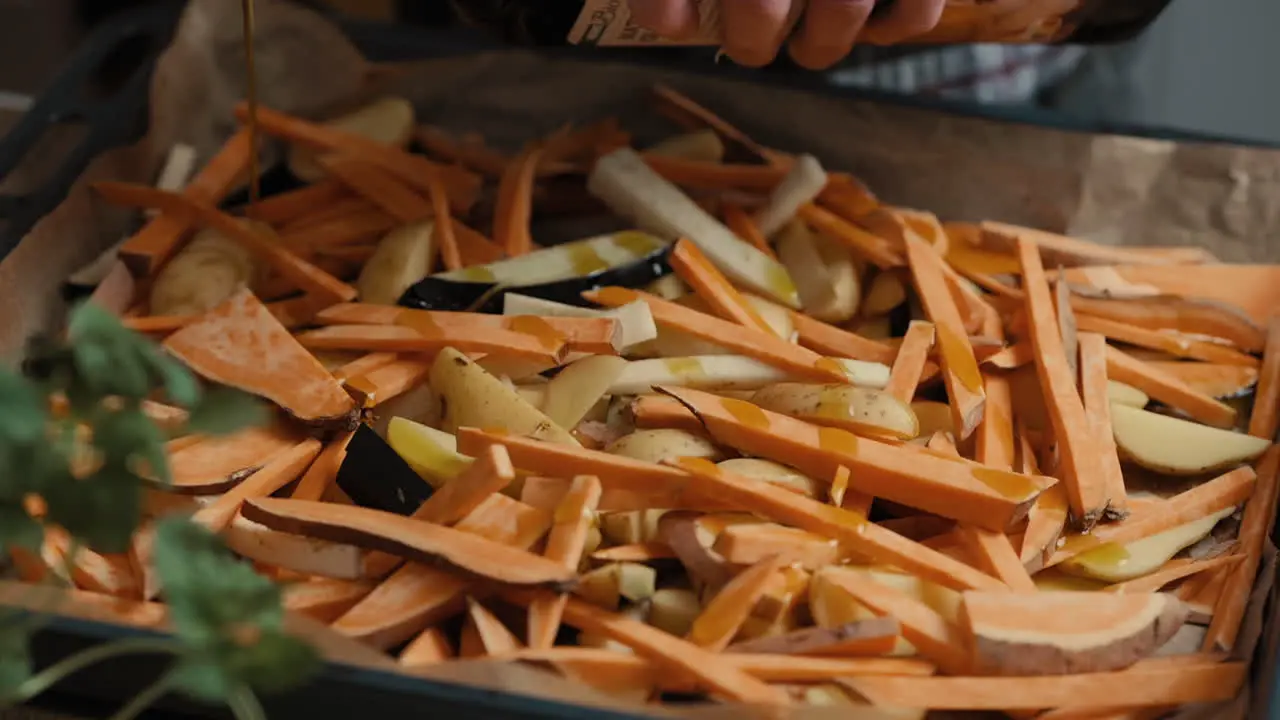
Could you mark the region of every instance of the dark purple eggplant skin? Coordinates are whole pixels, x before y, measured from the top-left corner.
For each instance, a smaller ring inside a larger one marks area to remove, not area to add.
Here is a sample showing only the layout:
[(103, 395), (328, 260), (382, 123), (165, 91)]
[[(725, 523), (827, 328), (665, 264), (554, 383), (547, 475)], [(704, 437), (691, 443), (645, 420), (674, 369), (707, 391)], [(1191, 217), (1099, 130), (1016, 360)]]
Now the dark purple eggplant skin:
[(422, 479), (371, 426), (363, 424), (356, 431), (348, 446), (347, 452), (336, 478), (337, 485), (359, 506), (408, 516), (413, 514), (433, 493), (433, 487)]
[(468, 311), (501, 314), (503, 305), (503, 295), (508, 291), (576, 306), (588, 306), (581, 293), (607, 286), (641, 288), (672, 272), (668, 261), (669, 247), (665, 247), (631, 263), (588, 275), (533, 285), (505, 287), (493, 293), (493, 283), (452, 281), (433, 277), (427, 277), (410, 287), (400, 299), (399, 305), (416, 309), (443, 311)]

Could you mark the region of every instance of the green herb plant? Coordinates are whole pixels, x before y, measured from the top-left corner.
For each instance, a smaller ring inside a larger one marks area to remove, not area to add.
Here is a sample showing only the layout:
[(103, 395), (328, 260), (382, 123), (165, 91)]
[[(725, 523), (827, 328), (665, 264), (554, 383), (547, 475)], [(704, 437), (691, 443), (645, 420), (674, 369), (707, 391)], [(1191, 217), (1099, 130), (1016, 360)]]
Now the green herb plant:
[[(230, 433), (266, 421), (267, 410), (250, 396), (226, 387), (204, 387), (180, 364), (148, 340), (124, 328), (112, 314), (87, 302), (73, 311), (65, 339), (40, 338), (31, 343), (24, 374), (0, 369), (0, 566), (11, 553), (40, 553), (47, 528), (58, 528), (72, 539), (61, 573), (45, 573), (55, 582), (69, 575), (80, 547), (104, 553), (126, 553), (142, 519), (144, 485), (169, 482), (164, 431), (144, 413), (143, 401), (156, 398), (189, 411), (183, 432), (210, 435)], [(157, 521), (152, 560), (164, 593), (173, 636), (144, 635), (98, 645), (35, 673), (28, 644), (53, 607), (0, 610), (0, 709), (29, 701), (82, 668), (125, 655), (163, 655), (173, 659), (163, 676), (120, 709), (116, 718), (132, 718), (171, 691), (203, 701), (225, 703), (239, 719), (264, 716), (256, 694), (284, 690), (305, 680), (319, 664), (313, 648), (285, 632), (280, 588), (229, 552), (218, 537), (180, 515)], [(43, 512), (33, 509), (32, 497), (43, 499)]]

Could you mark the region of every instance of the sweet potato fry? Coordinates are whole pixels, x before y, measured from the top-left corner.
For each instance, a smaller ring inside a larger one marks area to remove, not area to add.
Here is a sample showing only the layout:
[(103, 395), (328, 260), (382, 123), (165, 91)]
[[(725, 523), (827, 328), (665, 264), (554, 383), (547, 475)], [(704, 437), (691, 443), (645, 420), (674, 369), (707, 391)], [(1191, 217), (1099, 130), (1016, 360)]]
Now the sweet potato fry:
[(447, 661), (453, 658), (457, 654), (444, 632), (436, 627), (429, 627), (421, 633), (402, 650), (399, 656), (398, 661), (401, 666), (409, 668), (419, 668)]
[(851, 657), (886, 655), (894, 650), (900, 631), (899, 623), (891, 617), (881, 617), (868, 620), (855, 621), (832, 628), (812, 627), (780, 635), (738, 642), (725, 649), (727, 653), (750, 653), (853, 658)]
[(1136, 579), (1113, 584), (1105, 588), (1107, 592), (1128, 593), (1157, 592), (1169, 584), (1197, 574), (1229, 566), (1233, 566), (1245, 558), (1240, 555), (1224, 555), (1216, 557), (1196, 560), (1188, 558), (1179, 558), (1169, 561), (1157, 571)]
[[(583, 630), (602, 635), (630, 647), (639, 655), (681, 676), (690, 676), (702, 688), (718, 696), (742, 702), (774, 706), (789, 704), (787, 696), (733, 666), (720, 656), (637, 621), (603, 610), (577, 598), (568, 598), (563, 611), (564, 622)], [(544, 594), (510, 589), (502, 594), (505, 599), (526, 606)]]
[[(447, 619), (465, 609), (465, 596), (476, 583), (453, 572), (415, 563), (407, 563), (380, 584), (363, 600), (332, 624), (336, 631), (379, 648), (393, 647), (411, 638), (425, 626)], [(455, 526), (455, 530), (469, 533), (522, 550), (532, 547), (545, 533), (551, 522), (551, 514), (528, 506), (499, 494), (493, 494), (470, 515)]]
[(305, 582), (291, 584), (284, 589), (283, 598), (283, 605), (286, 610), (304, 615), (326, 624), (331, 622), (348, 610), (367, 595), (374, 588), (371, 583), (315, 577)]
[(1003, 533), (967, 526), (962, 526), (956, 530), (968, 556), (974, 559), (978, 568), (1002, 581), (1016, 592), (1036, 592), (1036, 586), (1026, 568), (1022, 563), (1010, 538)]
[(889, 241), (865, 230), (837, 215), (813, 204), (809, 204), (801, 207), (798, 217), (826, 236), (849, 248), (855, 255), (883, 269), (899, 267), (905, 264), (901, 249), (896, 247)]
[(397, 219), (377, 208), (334, 218), (299, 228), (285, 228), (280, 235), (280, 242), (294, 252), (304, 257), (314, 256), (323, 252), (377, 241), (397, 225)]
[(1280, 427), (1280, 313), (1273, 316), (1268, 327), (1267, 341), (1249, 428), (1250, 434), (1258, 437), (1275, 440)]
[(669, 256), (669, 261), (679, 277), (683, 280), (722, 318), (740, 325), (773, 334), (774, 331), (726, 278), (719, 272), (693, 243), (683, 239), (676, 242)]
[(320, 453), (322, 446), (318, 440), (308, 438), (298, 443), (288, 450), (277, 454), (264, 466), (196, 513), (193, 520), (216, 532), (223, 530), (233, 521), (246, 499), (267, 497), (301, 476)]
[(1113, 352), (1118, 353), (1114, 348), (1108, 347), (1103, 336), (1092, 333), (1081, 333), (1078, 337), (1080, 391), (1087, 421), (1093, 429), (1097, 446), (1102, 454), (1097, 467), (1104, 472), (1102, 479), (1107, 488), (1108, 504), (1106, 512), (1109, 516), (1122, 518), (1128, 513), (1128, 501), (1123, 474), (1112, 428), (1108, 384), (1111, 379), (1121, 382), (1128, 382), (1126, 372), (1117, 373), (1111, 362)]
[(368, 371), (361, 375), (344, 380), (344, 387), (363, 409), (376, 407), (402, 395), (422, 385), (430, 373), (432, 365), (431, 361), (415, 360), (396, 360), (391, 363)]
[(180, 449), (170, 449), (169, 465), (172, 480), (169, 489), (177, 493), (197, 495), (217, 495), (227, 491), (279, 455), (294, 447), (301, 439), (296, 431), (280, 425), (248, 429), (223, 437), (202, 437)]
[(442, 128), (420, 124), (413, 135), (420, 145), (430, 154), (448, 163), (456, 163), (470, 170), (492, 177), (500, 177), (508, 162), (504, 155), (480, 142), (468, 142), (454, 137)]
[[(1254, 353), (1261, 351), (1265, 340), (1265, 332), (1260, 325), (1235, 306), (1213, 301), (1197, 300), (1165, 295), (1119, 299), (1090, 297), (1082, 293), (1090, 291), (1076, 285), (1077, 292), (1072, 296), (1072, 307), (1080, 314), (1113, 321), (1152, 331), (1167, 331), (1192, 336), (1204, 336), (1221, 339), (1234, 345), (1245, 352)], [(1092, 277), (1114, 272), (1109, 268), (1084, 269)], [(1181, 272), (1200, 273), (1201, 268)], [(1066, 271), (1066, 277), (1070, 280), (1073, 271)]]
[(755, 563), (725, 584), (705, 606), (701, 614), (696, 617), (686, 638), (690, 643), (715, 652), (721, 651), (728, 646), (768, 587), (773, 575), (785, 565), (787, 559), (781, 555), (772, 555)]
[[(594, 512), (600, 501), (602, 490), (599, 479), (592, 476), (580, 476), (575, 479), (555, 512), (555, 523), (552, 527), (544, 554), (549, 559), (564, 564), (569, 570), (576, 570), (584, 552)], [(553, 598), (538, 598), (528, 605), (528, 645), (534, 648), (548, 648), (552, 646), (560, 625), (563, 609), (568, 596), (563, 594)]]
[(1206, 652), (1232, 652), (1236, 644), (1244, 614), (1262, 558), (1263, 547), (1271, 535), (1275, 520), (1275, 508), (1280, 495), (1280, 446), (1273, 444), (1259, 463), (1258, 470), (1259, 479), (1252, 496), (1247, 503), (1238, 538), (1239, 546), (1245, 554), (1244, 560), (1234, 569), (1222, 571), (1228, 573), (1221, 593), (1214, 607), (1212, 620), (1202, 648)]
[(492, 494), (501, 491), (515, 479), (515, 470), (505, 449), (500, 446), (490, 446), (484, 452), (477, 454), (466, 470), (433, 493), (413, 515), (414, 519), (441, 525), (451, 525), (460, 521), (474, 511)]
[[(182, 195), (194, 202), (211, 205), (221, 201), (237, 184), (247, 178), (252, 152), (250, 132), (242, 128), (231, 137), (206, 165), (187, 183)], [(178, 249), (191, 227), (190, 220), (176, 215), (163, 214), (152, 219), (120, 247), (119, 257), (137, 278), (152, 276)]]
[(301, 347), (311, 350), (344, 350), (404, 353), (435, 353), (447, 347), (470, 353), (480, 353), (547, 363), (552, 366), (558, 365), (563, 355), (563, 343), (550, 347), (539, 338), (526, 334), (481, 325), (469, 328), (459, 327), (445, 327), (425, 328), (403, 325), (329, 325), (300, 333), (295, 337)]
[(916, 290), (929, 316), (936, 328), (945, 381), (952, 410), (953, 421), (960, 439), (967, 439), (982, 421), (985, 404), (985, 397), (981, 375), (959, 311), (951, 294), (945, 291), (946, 283), (942, 259), (918, 237), (909, 233), (904, 236), (905, 246)]
[(312, 212), (319, 207), (327, 207), (349, 197), (349, 192), (343, 184), (333, 179), (327, 179), (316, 183), (261, 199), (257, 202), (246, 206), (243, 213), (246, 217), (270, 224), (278, 228)]
[(656, 388), (692, 409), (718, 443), (749, 450), (753, 454), (790, 465), (815, 477), (831, 477), (842, 464), (851, 470), (850, 487), (866, 494), (994, 530), (1003, 530), (1007, 525), (1021, 519), (1040, 491), (1054, 483), (1051, 479), (1017, 474), (919, 454), (833, 428), (821, 427), (765, 410), (744, 401), (719, 397), (688, 389)]
[(584, 293), (584, 298), (607, 307), (619, 307), (641, 299), (647, 304), (658, 324), (693, 336), (768, 364), (803, 378), (829, 382), (849, 382), (848, 375), (838, 363), (760, 330), (741, 326), (661, 299), (648, 293), (617, 287), (608, 287)]
[(775, 555), (783, 556), (789, 563), (797, 564), (808, 570), (816, 570), (828, 565), (838, 563), (842, 558), (839, 546), (827, 538), (810, 532), (771, 523), (746, 523), (730, 525), (717, 535), (712, 550), (722, 556), (726, 562), (735, 565), (752, 565)]
[[(1205, 424), (1222, 428), (1234, 428), (1236, 421), (1236, 411), (1229, 406), (1197, 391), (1181, 382), (1178, 378), (1163, 373), (1158, 369), (1131, 356), (1116, 348), (1104, 345), (1105, 373), (1109, 379), (1135, 387), (1154, 399), (1184, 412), (1189, 416)], [(1105, 395), (1105, 386), (1100, 391)]]
[(944, 710), (1041, 710), (1046, 707), (1077, 708), (1146, 707), (1225, 700), (1234, 697), (1245, 680), (1246, 670), (1244, 663), (1205, 663), (1187, 666), (1147, 665), (1142, 663), (1122, 671), (1059, 676), (994, 678), (986, 677), (941, 677), (933, 678), (870, 676), (846, 679), (841, 681), (875, 704), (888, 707), (911, 707)]
[(922, 321), (913, 321), (909, 326), (893, 362), (890, 381), (884, 390), (903, 402), (910, 403), (913, 399), (936, 338), (936, 333), (934, 324)]
[(539, 147), (530, 147), (507, 164), (502, 175), (494, 215), (493, 232), (495, 240), (510, 258), (528, 253), (534, 248), (529, 226), (531, 220), (535, 175), (544, 150)]
[(194, 200), (187, 196), (125, 183), (104, 181), (93, 184), (94, 189), (108, 201), (126, 206), (155, 208), (215, 229), (246, 247), (303, 290), (318, 297), (335, 302), (349, 301), (356, 297), (355, 289), (288, 251), (274, 239), (218, 210), (211, 204)]
[[(1245, 265), (1217, 264), (1197, 266), (1193, 269), (1171, 265), (1161, 266), (1128, 264), (1104, 268), (1068, 268), (1064, 274), (1069, 282), (1108, 291), (1113, 285), (1136, 286), (1148, 296), (1171, 295), (1194, 301), (1208, 301), (1238, 309), (1259, 328), (1255, 343), (1242, 343), (1242, 347), (1260, 350), (1265, 334), (1263, 330), (1280, 300), (1280, 265)], [(1215, 332), (1206, 334), (1223, 336)]]
[(1026, 314), (1030, 321), (1030, 331), (1041, 388), (1061, 457), (1061, 475), (1074, 522), (1083, 528), (1092, 527), (1103, 515), (1108, 504), (1106, 474), (1100, 468), (1104, 449), (1098, 448), (1094, 432), (1089, 422), (1064, 350), (1052, 300), (1037, 248), (1032, 242), (1019, 241), (1018, 252), (1023, 272)]
[(1223, 345), (1176, 335), (1168, 332), (1147, 330), (1111, 320), (1080, 314), (1077, 321), (1080, 331), (1100, 333), (1113, 340), (1164, 352), (1176, 357), (1226, 364), (1255, 367), (1259, 364), (1256, 358)]
[(326, 171), (356, 194), (365, 198), (403, 224), (414, 223), (436, 216), (432, 204), (426, 199), (402, 183), (398, 178), (374, 164), (353, 156), (329, 155), (318, 159)]
[(337, 542), (348, 542), (422, 562), (437, 562), (473, 576), (488, 578), (513, 585), (545, 586), (563, 588), (572, 586), (575, 574), (540, 556), (461, 531), (381, 511), (358, 507), (339, 507), (328, 503), (264, 498), (247, 501), (242, 510), (247, 518), (275, 529)]
[(1172, 262), (1133, 249), (1104, 245), (1045, 231), (990, 221), (981, 223), (980, 241), (983, 247), (1000, 252), (1014, 252), (1018, 243), (1028, 243), (1038, 250), (1044, 263), (1053, 266), (1073, 267), (1099, 265), (1149, 264), (1156, 265), (1168, 265)]
[(663, 178), (682, 187), (706, 190), (744, 190), (769, 192), (786, 176), (786, 169), (764, 165), (732, 164), (701, 161), (650, 153), (645, 153), (644, 158), (647, 165)]
[(1259, 378), (1259, 369), (1237, 365), (1231, 365), (1189, 361), (1164, 361), (1150, 360), (1145, 363), (1164, 374), (1175, 378), (1196, 392), (1213, 398), (1227, 398), (1239, 396), (1249, 391), (1255, 386)]
[(335, 482), (339, 468), (346, 456), (347, 447), (354, 434), (353, 432), (344, 432), (329, 442), (299, 481), (289, 497), (300, 500), (321, 500), (329, 487)]
[[(265, 132), (318, 150), (344, 153), (374, 164), (395, 175), (403, 182), (423, 192), (429, 192), (426, 178), (429, 172), (438, 168), (444, 174), (449, 192), (451, 208), (460, 213), (466, 213), (475, 202), (481, 179), (461, 167), (440, 166), (423, 157), (410, 154), (400, 149), (339, 129), (314, 123), (273, 110), (258, 106), (256, 116), (258, 127)], [(237, 117), (243, 120), (249, 116), (247, 104), (241, 103), (236, 106)]]
[(738, 204), (724, 201), (721, 206), (721, 211), (724, 223), (734, 234), (768, 256), (776, 260), (777, 255), (750, 215)]
[(199, 375), (271, 400), (300, 422), (313, 427), (354, 429), (358, 414), (355, 404), (338, 383), (311, 354), (306, 351), (248, 290), (244, 290), (165, 340), (164, 347)]
[(875, 581), (858, 571), (835, 567), (830, 567), (820, 572), (825, 579), (846, 592), (877, 615), (893, 617), (899, 623), (902, 636), (914, 645), (924, 658), (937, 664), (939, 668), (951, 674), (963, 674), (970, 666), (969, 653), (964, 636), (943, 617), (923, 603), (900, 590)]
[[(468, 597), (466, 617), (459, 649), (459, 657), (503, 656), (517, 651), (524, 646), (502, 623), (496, 616), (473, 598)], [(468, 641), (469, 636), (474, 637), (475, 647), (470, 649)]]

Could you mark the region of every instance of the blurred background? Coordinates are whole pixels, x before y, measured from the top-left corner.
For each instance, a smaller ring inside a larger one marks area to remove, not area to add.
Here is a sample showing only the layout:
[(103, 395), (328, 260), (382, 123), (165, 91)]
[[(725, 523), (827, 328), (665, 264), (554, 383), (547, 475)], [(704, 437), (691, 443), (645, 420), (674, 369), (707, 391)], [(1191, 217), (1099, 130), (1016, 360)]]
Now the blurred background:
[[(1280, 48), (1273, 36), (1280, 23), (1280, 3), (1276, 0), (1173, 0), (1160, 18), (1138, 39), (1114, 46), (1088, 48), (970, 46), (887, 59), (884, 50), (861, 49), (843, 66), (827, 73), (832, 84), (947, 96), (987, 103), (1039, 105), (1068, 116), (1104, 123), (1134, 124), (1260, 142), (1280, 143), (1280, 98), (1274, 69), (1280, 66)], [(22, 110), (50, 79), (87, 31), (125, 7), (142, 4), (147, 0), (0, 0), (0, 112), (9, 117)], [(400, 22), (439, 25), (458, 22), (445, 0), (308, 0), (365, 19), (398, 18)], [(474, 0), (454, 0), (466, 6)]]

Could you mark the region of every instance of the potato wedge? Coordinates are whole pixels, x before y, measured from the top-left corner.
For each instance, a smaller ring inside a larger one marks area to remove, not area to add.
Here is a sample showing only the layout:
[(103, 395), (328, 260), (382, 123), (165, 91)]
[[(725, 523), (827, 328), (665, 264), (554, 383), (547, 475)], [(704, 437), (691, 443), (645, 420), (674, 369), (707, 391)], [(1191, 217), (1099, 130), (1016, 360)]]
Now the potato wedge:
[(845, 385), (815, 385), (792, 383), (780, 383), (757, 391), (752, 398), (753, 403), (763, 408), (820, 424), (836, 426), (856, 432), (890, 436), (899, 439), (911, 439), (919, 434), (919, 423), (911, 407), (889, 394), (881, 391)]
[(373, 255), (364, 266), (356, 282), (361, 302), (385, 305), (395, 305), (407, 289), (430, 273), (434, 257), (434, 221), (427, 220), (397, 228), (385, 236), (379, 243)]
[(827, 485), (807, 476), (792, 468), (769, 460), (754, 458), (733, 458), (716, 464), (723, 470), (748, 478), (772, 484), (811, 498), (821, 498), (826, 492)]
[(902, 275), (893, 271), (881, 271), (875, 275), (868, 287), (862, 303), (861, 311), (864, 316), (871, 317), (886, 315), (907, 300), (907, 294)]
[[(609, 389), (609, 394), (616, 395), (645, 394), (657, 385), (674, 385), (688, 388), (719, 391), (734, 390), (753, 391), (793, 379), (785, 372), (757, 360), (739, 355), (713, 355), (679, 356), (669, 355), (664, 357), (632, 361)], [(847, 373), (852, 384), (859, 387), (881, 389), (887, 384), (890, 374), (888, 366), (878, 363), (847, 359), (834, 359)]]
[(510, 432), (561, 444), (576, 446), (580, 445), (572, 435), (526, 401), (512, 388), (484, 370), (463, 354), (451, 348), (446, 348), (438, 354), (429, 377), (429, 383), (441, 407), (441, 429), (451, 433), (464, 426), (482, 428), (501, 428)]
[(413, 470), (434, 487), (440, 487), (466, 469), (472, 459), (456, 452), (456, 440), (453, 435), (402, 417), (393, 417), (388, 424), (386, 438), (391, 447)]
[(675, 636), (680, 637), (687, 635), (695, 619), (702, 610), (697, 594), (692, 590), (681, 588), (664, 588), (656, 591), (650, 599), (651, 608), (648, 620), (649, 624)]
[(1157, 570), (1181, 551), (1205, 538), (1219, 521), (1235, 512), (1235, 507), (1229, 507), (1216, 513), (1134, 542), (1122, 545), (1108, 544), (1081, 554), (1064, 562), (1056, 567), (1066, 574), (1111, 583), (1123, 582), (1147, 575)]
[(803, 221), (793, 220), (782, 228), (776, 243), (778, 256), (793, 277), (803, 279), (798, 288), (805, 313), (819, 320), (831, 323), (843, 323), (852, 318), (858, 310), (861, 291), (859, 279), (848, 250), (823, 236), (815, 233)]
[(1124, 457), (1143, 467), (1168, 475), (1194, 475), (1223, 469), (1253, 460), (1262, 454), (1271, 444), (1268, 440), (1112, 403), (1112, 425), (1117, 446)]
[(554, 422), (562, 428), (575, 428), (608, 391), (628, 366), (628, 362), (620, 357), (604, 355), (595, 355), (582, 358), (566, 366), (547, 384), (540, 408)]
[(618, 440), (605, 449), (608, 453), (646, 462), (659, 463), (665, 460), (683, 457), (697, 457), (715, 461), (723, 459), (724, 453), (707, 439), (680, 430), (668, 429), (638, 430)]
[[(328, 121), (326, 126), (356, 134), (381, 143), (397, 147), (405, 147), (412, 136), (415, 120), (413, 105), (409, 101), (398, 97), (384, 97), (347, 114)], [(295, 176), (306, 182), (315, 182), (325, 177), (325, 172), (316, 161), (314, 151), (295, 144), (291, 149), (287, 166)]]
[[(151, 315), (172, 315), (176, 316), (205, 313), (231, 297), (242, 287), (252, 285), (259, 272), (258, 265), (249, 249), (214, 229), (206, 229), (197, 233), (179, 253), (160, 270), (153, 283), (149, 298), (149, 311)], [(271, 228), (251, 220), (241, 220), (267, 232), (274, 234)]]
[(1109, 380), (1108, 385), (1108, 397), (1110, 402), (1120, 404), (1139, 409), (1145, 408), (1151, 399), (1147, 394), (1129, 385)]
[(704, 129), (670, 137), (648, 148), (645, 152), (649, 154), (692, 160), (711, 162), (722, 162), (725, 154), (725, 145), (719, 134), (711, 129)]

